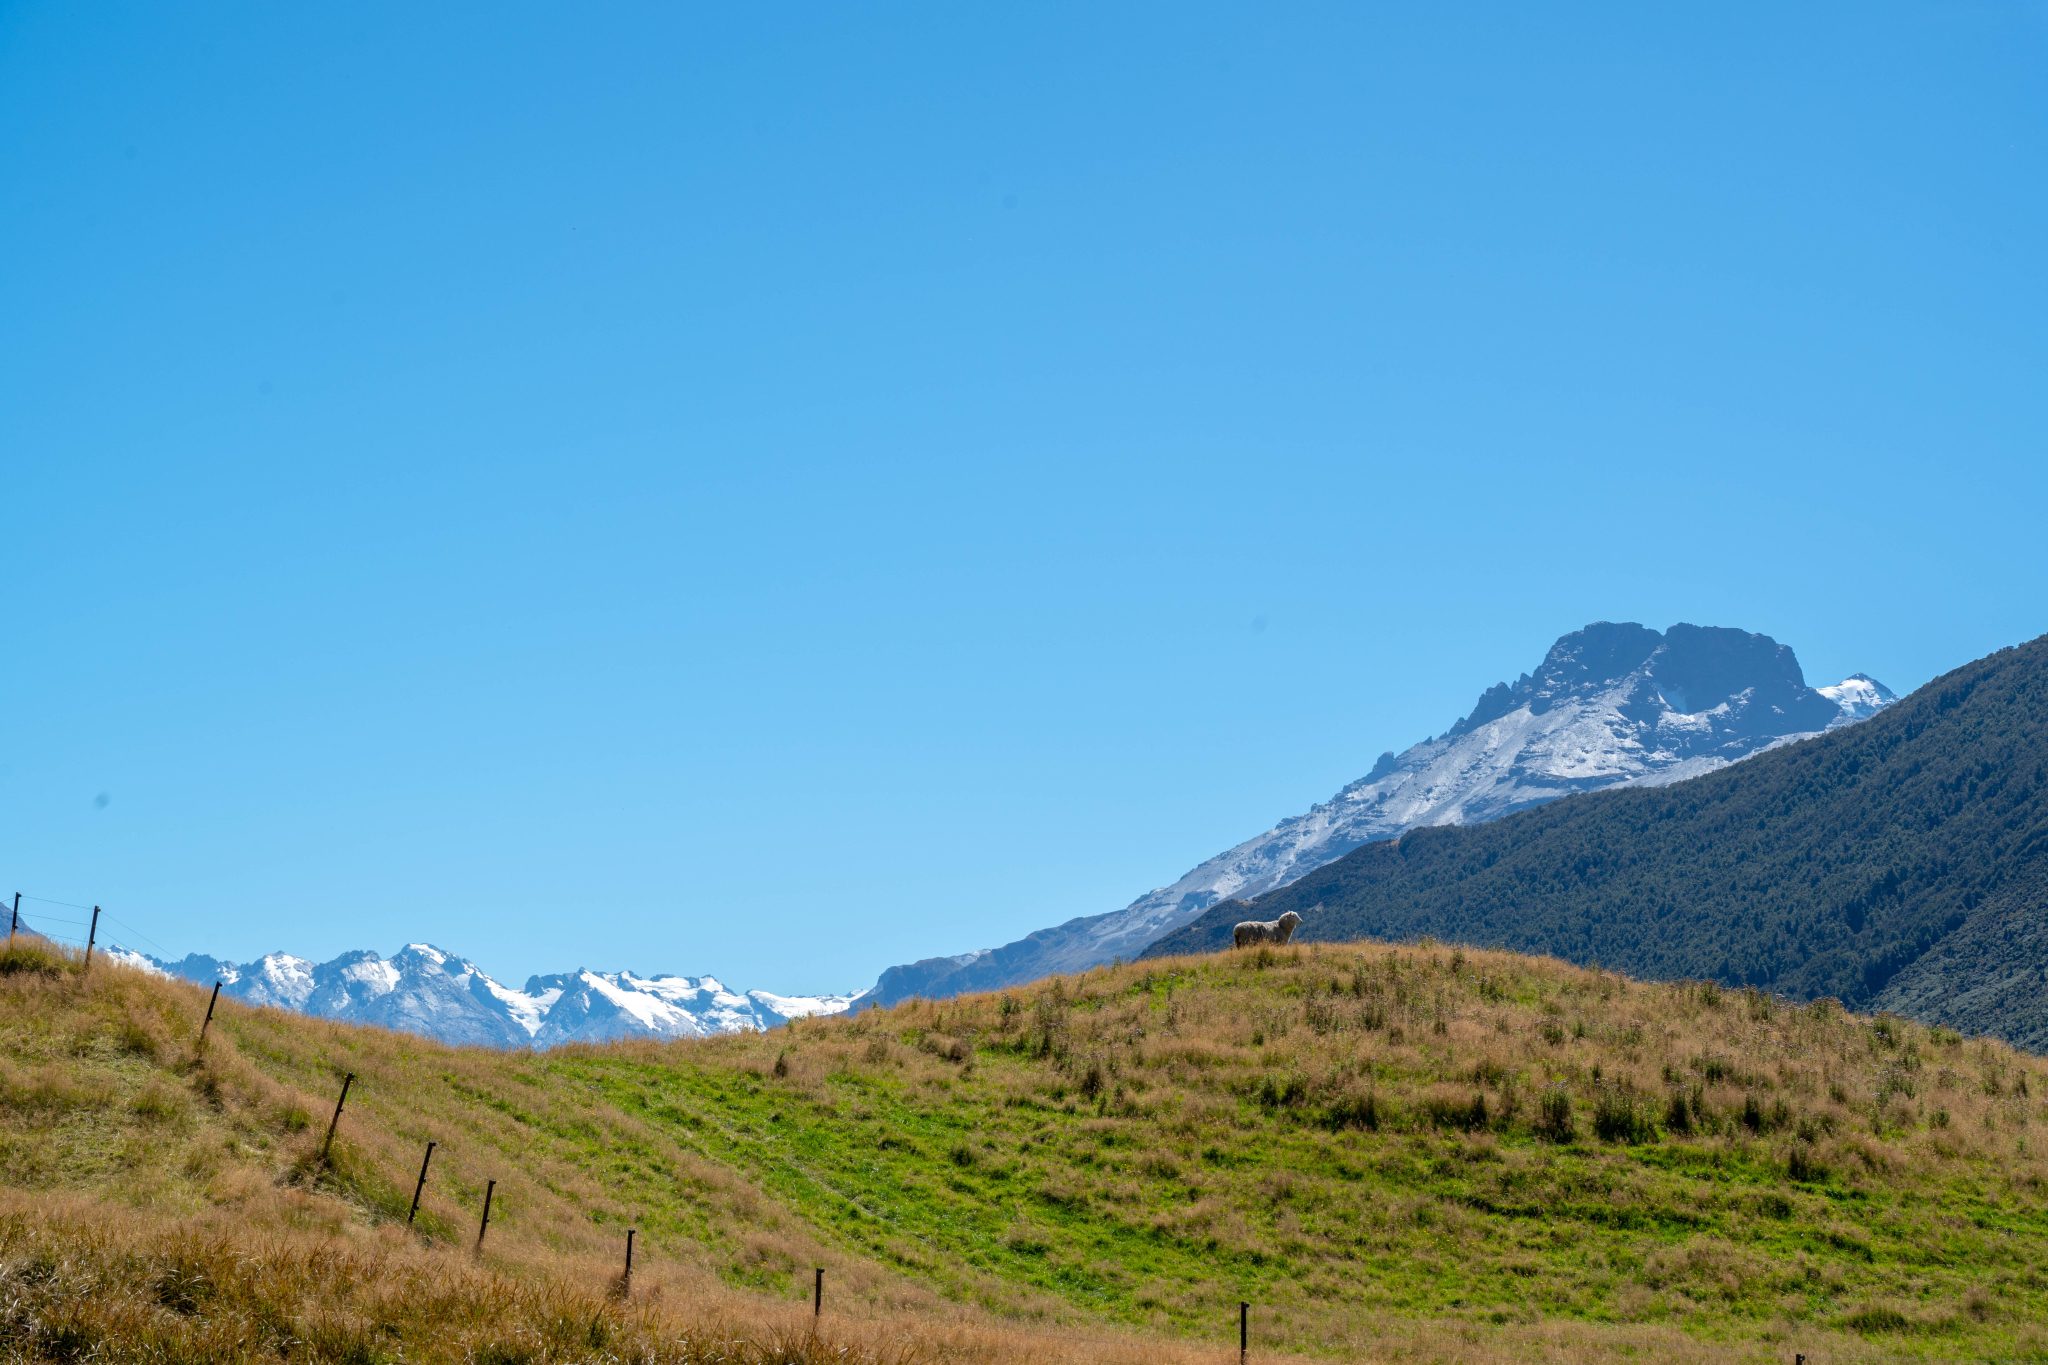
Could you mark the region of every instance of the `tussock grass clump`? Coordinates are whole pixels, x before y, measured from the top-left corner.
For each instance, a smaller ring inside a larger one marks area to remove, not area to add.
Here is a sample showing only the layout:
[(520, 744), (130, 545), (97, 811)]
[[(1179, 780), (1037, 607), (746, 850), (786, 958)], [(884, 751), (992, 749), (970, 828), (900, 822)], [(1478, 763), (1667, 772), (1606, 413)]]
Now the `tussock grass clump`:
[(11, 976), (26, 973), (52, 978), (75, 973), (78, 969), (70, 954), (54, 943), (35, 935), (17, 935), (0, 950), (0, 976)]

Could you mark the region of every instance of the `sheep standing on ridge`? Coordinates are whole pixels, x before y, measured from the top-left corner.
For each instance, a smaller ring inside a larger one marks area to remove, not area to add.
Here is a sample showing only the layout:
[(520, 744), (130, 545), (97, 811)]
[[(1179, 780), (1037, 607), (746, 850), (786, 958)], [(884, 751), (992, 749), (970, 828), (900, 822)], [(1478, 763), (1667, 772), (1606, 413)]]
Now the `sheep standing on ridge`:
[(1246, 921), (1238, 923), (1234, 930), (1234, 946), (1240, 948), (1255, 944), (1268, 943), (1284, 945), (1288, 942), (1294, 929), (1302, 922), (1302, 916), (1289, 910), (1274, 921)]

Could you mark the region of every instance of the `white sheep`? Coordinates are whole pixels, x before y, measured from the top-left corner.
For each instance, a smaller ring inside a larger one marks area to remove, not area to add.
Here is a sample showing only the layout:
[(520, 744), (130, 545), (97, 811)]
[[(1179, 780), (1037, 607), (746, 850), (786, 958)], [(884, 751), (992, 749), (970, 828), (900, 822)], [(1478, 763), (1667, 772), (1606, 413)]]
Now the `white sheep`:
[(1234, 946), (1239, 948), (1262, 943), (1286, 944), (1297, 926), (1302, 922), (1302, 916), (1289, 910), (1273, 921), (1246, 921), (1238, 923), (1234, 930)]

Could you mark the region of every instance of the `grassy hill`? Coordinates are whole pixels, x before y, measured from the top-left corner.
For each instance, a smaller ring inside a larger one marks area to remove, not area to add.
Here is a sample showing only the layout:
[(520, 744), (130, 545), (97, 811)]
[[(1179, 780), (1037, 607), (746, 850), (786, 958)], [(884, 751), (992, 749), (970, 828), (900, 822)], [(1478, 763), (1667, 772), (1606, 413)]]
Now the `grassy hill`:
[[(464, 1360), (1214, 1360), (1234, 1347), (1236, 1301), (1250, 1299), (1257, 1352), (1483, 1360), (1884, 1358), (2048, 1354), (2043, 1163), (2030, 1143), (2048, 1071), (2001, 1044), (1708, 986), (1650, 986), (1537, 958), (1357, 943), (1135, 964), (1001, 995), (905, 1006), (761, 1035), (523, 1054), (455, 1050), (403, 1036), (226, 1005), (204, 1050), (193, 1045), (204, 993), (31, 945), (0, 958), (0, 1337), (16, 1358)], [(439, 1140), (421, 1227), (403, 1225), (420, 1151)], [(331, 1164), (318, 1150), (342, 1072), (357, 1075)], [(825, 1265), (832, 1313), (807, 1337), (811, 1266)], [(629, 1293), (616, 1281), (625, 1226), (642, 1229), (642, 1260)], [(500, 1180), (483, 1255), (471, 1252), (483, 1181)]]
[[(1001, 1315), (968, 1311), (813, 1230), (733, 1167), (704, 1157), (688, 1128), (613, 1108), (533, 1055), (450, 1048), (414, 1037), (222, 1002), (204, 1046), (197, 1043), (208, 992), (99, 961), (86, 974), (75, 952), (27, 936), (0, 955), (0, 1350), (8, 1359), (458, 1361), (511, 1365), (600, 1358), (688, 1362), (891, 1362), (923, 1359), (1181, 1361), (1181, 1354), (1091, 1333), (1092, 1322), (1057, 1299), (1017, 1290)], [(808, 1306), (813, 1266), (826, 1268), (830, 1311), (816, 1334)], [(427, 1141), (438, 1141), (417, 1222), (405, 1222)], [(344, 1074), (355, 1074), (330, 1158), (320, 1153)], [(631, 1292), (619, 1281), (627, 1226), (639, 1230)], [(486, 1182), (496, 1180), (490, 1227), (479, 1253), (476, 1236)]]
[(2048, 636), (1956, 669), (1864, 723), (1759, 755), (1718, 772), (1667, 787), (1578, 795), (1485, 825), (1427, 828), (1365, 847), (1251, 903), (1227, 902), (1147, 949), (1148, 958), (1227, 947), (1235, 921), (1303, 914), (1302, 939), (1439, 937), (1604, 964), (1650, 978), (1693, 977), (1909, 1012), (1923, 1021), (1996, 1034), (2037, 1049), (2048, 1044), (2048, 992), (2042, 989), (2041, 949), (2048, 926)]

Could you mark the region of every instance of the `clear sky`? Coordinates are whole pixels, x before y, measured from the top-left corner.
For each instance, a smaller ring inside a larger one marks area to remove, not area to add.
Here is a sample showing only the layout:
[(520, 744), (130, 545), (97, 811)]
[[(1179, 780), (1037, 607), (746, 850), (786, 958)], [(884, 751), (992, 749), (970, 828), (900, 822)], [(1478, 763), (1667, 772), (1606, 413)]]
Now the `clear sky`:
[(0, 515), (6, 656), (0, 684), (0, 890), (103, 905), (159, 948), (241, 958), (435, 941), (507, 979), (577, 967), (699, 973), (782, 992), (860, 987), (893, 962), (985, 946), (1124, 903), (1452, 723), (1487, 685), (1533, 667), (1554, 636), (1597, 618), (1742, 626), (1792, 644), (1815, 683), (1863, 670), (1900, 689), (2047, 628), (2048, 5), (1859, 3), (1827, 6), (6, 5), (0, 8)]

